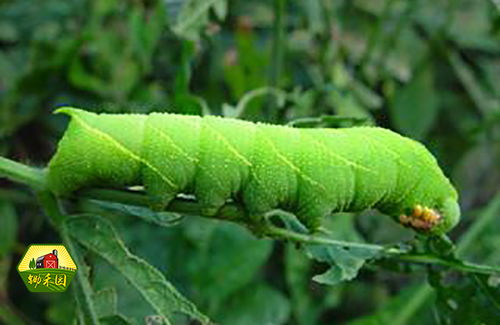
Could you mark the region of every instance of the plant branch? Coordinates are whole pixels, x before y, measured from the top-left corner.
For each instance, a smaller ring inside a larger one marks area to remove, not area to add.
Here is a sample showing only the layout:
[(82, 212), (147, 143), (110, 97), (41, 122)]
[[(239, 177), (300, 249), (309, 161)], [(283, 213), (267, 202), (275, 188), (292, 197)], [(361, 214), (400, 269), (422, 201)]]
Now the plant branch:
[(304, 234), (270, 225), (266, 225), (263, 230), (266, 235), (273, 238), (285, 240), (289, 240), (300, 243), (309, 244), (317, 244), (334, 245), (344, 247), (368, 249), (378, 251), (387, 255), (391, 258), (407, 262), (440, 265), (452, 268), (458, 271), (467, 272), (472, 272), (484, 274), (500, 274), (500, 267), (496, 267), (445, 259), (439, 256), (427, 254), (413, 254), (409, 253), (405, 250), (392, 247), (387, 247), (379, 245), (341, 241), (332, 239), (325, 237), (307, 234)]
[[(174, 212), (187, 215), (196, 215), (211, 218), (228, 220), (238, 222), (239, 222), (248, 218), (242, 208), (236, 204), (229, 203), (220, 209), (216, 215), (207, 215), (203, 214), (203, 210), (201, 205), (193, 199), (183, 198), (179, 197), (174, 200), (167, 206), (166, 210), (170, 212)], [(109, 201), (131, 205), (150, 207), (152, 203), (148, 197), (142, 193), (137, 191), (110, 190), (108, 189), (86, 189), (76, 193), (76, 197), (81, 197), (89, 199)]]
[(432, 255), (426, 254), (403, 254), (401, 255), (395, 255), (394, 257), (399, 260), (403, 261), (429, 264), (440, 265), (449, 267), (458, 271), (467, 272), (471, 272), (485, 274), (500, 275), (500, 267), (490, 266), (452, 260), (444, 259), (439, 256)]
[(293, 241), (298, 243), (309, 244), (318, 244), (333, 245), (345, 247), (349, 247), (367, 249), (383, 252), (396, 254), (405, 252), (398, 249), (392, 248), (387, 248), (383, 246), (379, 245), (360, 243), (343, 241), (331, 239), (326, 237), (308, 234), (300, 233), (282, 228), (278, 227), (268, 224), (262, 228), (265, 235), (273, 238)]
[[(427, 254), (410, 254), (407, 250), (379, 245), (341, 241), (322, 236), (297, 232), (272, 225), (268, 222), (256, 228), (258, 233), (265, 236), (276, 239), (293, 241), (297, 243), (313, 245), (333, 245), (343, 247), (367, 249), (378, 251), (384, 254), (388, 257), (407, 262), (439, 265), (465, 272), (473, 272), (485, 274), (500, 274), (500, 267), (494, 267), (445, 259), (439, 256)], [(216, 215), (209, 216), (202, 214), (202, 207), (195, 200), (184, 198), (177, 198), (168, 205), (167, 211), (190, 215), (196, 215), (211, 218), (227, 220), (242, 224), (250, 228), (254, 227), (243, 209), (239, 206), (233, 203), (225, 205)], [(149, 206), (150, 202), (147, 196), (139, 192), (99, 189), (87, 189), (78, 193), (78, 196), (91, 199), (110, 201), (132, 205)], [(478, 226), (481, 228), (485, 226), (481, 222)], [(475, 233), (475, 227), (473, 227), (470, 233)], [(468, 244), (465, 242), (460, 247)]]
[[(370, 244), (349, 242), (336, 240), (321, 236), (314, 235), (296, 232), (275, 226), (269, 223), (266, 223), (258, 228), (259, 233), (272, 238), (292, 241), (307, 244), (323, 244), (370, 249), (393, 254), (401, 254), (406, 252), (395, 248), (388, 248), (383, 246)], [(196, 215), (210, 218), (221, 219), (245, 224), (251, 228), (254, 226), (242, 208), (236, 204), (232, 203), (226, 204), (216, 215), (210, 216), (203, 214), (201, 205), (192, 199), (182, 198), (177, 198), (170, 203), (166, 209), (170, 212), (192, 215)], [(149, 206), (150, 202), (147, 196), (139, 192), (102, 189), (87, 189), (77, 193), (77, 197), (82, 197), (89, 199), (111, 201), (130, 205)]]
[(65, 215), (66, 215), (60, 205), (60, 203), (53, 193), (47, 190), (37, 191), (36, 195), (45, 215), (48, 217), (53, 226), (58, 230), (62, 223), (65, 219)]

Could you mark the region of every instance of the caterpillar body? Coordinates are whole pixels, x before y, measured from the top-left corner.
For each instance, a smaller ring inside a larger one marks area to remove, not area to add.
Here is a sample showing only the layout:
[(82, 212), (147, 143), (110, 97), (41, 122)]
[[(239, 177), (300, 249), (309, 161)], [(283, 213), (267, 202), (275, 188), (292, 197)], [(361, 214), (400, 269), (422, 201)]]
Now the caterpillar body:
[(261, 216), (274, 209), (279, 208), (292, 212), (312, 231), (318, 227), (322, 218), (333, 212), (346, 211), (359, 211), (374, 208), (393, 217), (403, 224), (421, 232), (437, 234), (446, 232), (458, 222), (460, 213), (457, 201), (457, 193), (438, 165), (435, 159), (423, 145), (386, 129), (375, 127), (358, 127), (342, 129), (301, 129), (212, 116), (198, 117), (163, 113), (139, 114), (97, 114), (74, 108), (66, 107), (56, 111), (70, 115), (71, 121), (48, 167), (48, 187), (60, 196), (88, 186), (122, 187), (142, 185), (155, 206), (165, 207), (180, 193), (193, 194), (204, 210), (204, 214), (214, 214), (230, 199), (240, 202), (250, 216)]

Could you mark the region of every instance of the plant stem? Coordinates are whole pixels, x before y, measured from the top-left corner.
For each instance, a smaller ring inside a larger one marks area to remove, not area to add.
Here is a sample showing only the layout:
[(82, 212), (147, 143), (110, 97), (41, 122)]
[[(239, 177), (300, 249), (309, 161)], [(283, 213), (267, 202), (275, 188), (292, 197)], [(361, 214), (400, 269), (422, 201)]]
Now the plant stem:
[(333, 245), (345, 247), (350, 247), (357, 248), (368, 249), (387, 252), (390, 251), (393, 253), (402, 252), (397, 249), (391, 248), (388, 249), (383, 246), (377, 245), (360, 243), (350, 242), (341, 241), (319, 236), (307, 234), (300, 233), (271, 225), (267, 225), (263, 228), (265, 235), (274, 238), (282, 239), (307, 244), (320, 244)]
[(443, 259), (442, 257), (426, 254), (409, 254), (404, 250), (394, 248), (390, 248), (379, 245), (341, 241), (313, 235), (299, 233), (285, 229), (270, 225), (264, 227), (264, 233), (269, 237), (293, 241), (308, 244), (319, 244), (334, 245), (344, 247), (368, 249), (375, 250), (388, 255), (392, 258), (407, 262), (440, 265), (449, 267), (459, 271), (468, 272), (473, 272), (485, 274), (500, 274), (500, 267), (494, 267)]
[(271, 87), (260, 87), (262, 88), (257, 88), (250, 91), (246, 93), (241, 98), (236, 106), (234, 114), (235, 114), (235, 117), (241, 118), (245, 112), (249, 105), (248, 104), (254, 99), (264, 95), (267, 95), (268, 98), (275, 97), (274, 101), (278, 107), (282, 107), (284, 105), (286, 98), (286, 92), (280, 89)]
[[(289, 240), (296, 242), (308, 244), (325, 244), (376, 250), (392, 254), (401, 254), (405, 252), (394, 248), (388, 248), (378, 245), (340, 241), (320, 236), (301, 233), (274, 226), (270, 224), (267, 224), (260, 228), (264, 235), (274, 238)], [(167, 211), (191, 215), (197, 215), (211, 218), (222, 219), (246, 224), (251, 227), (252, 225), (248, 221), (248, 217), (243, 209), (235, 204), (226, 204), (215, 216), (208, 216), (203, 214), (201, 206), (195, 200), (181, 198), (177, 198), (168, 205)], [(151, 202), (147, 197), (139, 192), (99, 189), (89, 189), (78, 192), (78, 196), (88, 199), (111, 201), (130, 205), (149, 206)]]
[(60, 227), (65, 218), (65, 215), (57, 199), (52, 192), (45, 190), (43, 191), (38, 191), (36, 194), (42, 208), (45, 214), (49, 219), (53, 226), (57, 229)]
[[(410, 254), (405, 250), (392, 247), (387, 247), (379, 245), (341, 241), (321, 236), (297, 232), (275, 226), (271, 224), (266, 224), (258, 228), (259, 233), (271, 238), (292, 241), (298, 243), (314, 245), (333, 245), (343, 247), (367, 249), (374, 250), (387, 255), (392, 258), (407, 262), (440, 265), (448, 267), (465, 272), (473, 272), (485, 274), (500, 274), (500, 268), (473, 264), (444, 259), (438, 256), (426, 254)], [(244, 211), (237, 204), (226, 204), (216, 215), (210, 216), (202, 214), (202, 207), (194, 200), (181, 198), (177, 198), (168, 205), (167, 210), (173, 212), (190, 215), (196, 215), (211, 218), (228, 220), (252, 227)], [(148, 197), (138, 192), (131, 192), (114, 190), (96, 189), (88, 189), (78, 193), (78, 197), (84, 197), (88, 199), (93, 199), (117, 202), (130, 205), (149, 206), (150, 204)]]
[[(229, 203), (221, 208), (216, 215), (205, 215), (203, 212), (202, 206), (194, 200), (185, 198), (177, 198), (168, 205), (166, 210), (187, 215), (195, 215), (238, 222), (246, 219), (247, 217), (244, 211), (238, 205)], [(82, 197), (87, 199), (91, 199), (116, 202), (131, 205), (150, 207), (152, 202), (148, 197), (140, 192), (102, 189), (86, 189), (77, 193), (77, 197)]]
[(446, 266), (454, 269), (459, 271), (468, 272), (473, 272), (475, 273), (499, 275), (500, 273), (500, 267), (496, 267), (490, 266), (480, 265), (472, 263), (459, 262), (451, 260), (447, 260), (440, 257), (426, 254), (404, 254), (397, 256), (393, 257), (402, 261), (431, 264)]
[(149, 206), (151, 202), (148, 197), (138, 192), (128, 191), (123, 191), (103, 189), (96, 189), (93, 188), (89, 189), (85, 189), (78, 192), (77, 196), (89, 199), (93, 199), (105, 201), (109, 201), (131, 205), (144, 206)]
[(0, 175), (9, 179), (13, 181), (25, 184), (35, 189), (44, 189), (46, 186), (45, 174), (44, 170), (28, 166), (0, 156)]

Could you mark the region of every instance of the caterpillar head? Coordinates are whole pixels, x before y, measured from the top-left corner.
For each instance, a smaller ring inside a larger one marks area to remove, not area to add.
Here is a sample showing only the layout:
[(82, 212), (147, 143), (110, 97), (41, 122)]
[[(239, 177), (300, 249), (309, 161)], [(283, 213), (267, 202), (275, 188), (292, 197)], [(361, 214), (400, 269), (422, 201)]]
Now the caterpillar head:
[(410, 145), (413, 149), (409, 156), (412, 157), (412, 168), (406, 170), (404, 176), (406, 180), (414, 180), (408, 184), (412, 188), (398, 206), (400, 209), (397, 214), (392, 216), (399, 216), (399, 222), (405, 226), (409, 227), (420, 233), (431, 235), (441, 235), (451, 230), (459, 222), (460, 216), (460, 208), (458, 204), (458, 194), (451, 182), (446, 176), (440, 167), (437, 161), (430, 151), (422, 144), (411, 140)]

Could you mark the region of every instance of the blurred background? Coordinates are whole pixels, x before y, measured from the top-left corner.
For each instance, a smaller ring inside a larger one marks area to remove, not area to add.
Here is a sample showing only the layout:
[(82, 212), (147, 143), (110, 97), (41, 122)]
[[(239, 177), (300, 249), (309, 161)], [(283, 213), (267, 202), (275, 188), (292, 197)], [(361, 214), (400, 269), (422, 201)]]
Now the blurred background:
[[(384, 126), (425, 143), (460, 191), (463, 221), (450, 237), (460, 239), (493, 198), (500, 185), (500, 2), (496, 0), (361, 0), (345, 1), (311, 0), (235, 1), (217, 0), (64, 0), (0, 0), (0, 155), (35, 166), (45, 166), (67, 124), (67, 117), (50, 114), (57, 106), (70, 105), (100, 112), (146, 112), (157, 111), (204, 115), (210, 114), (283, 124), (302, 118), (317, 118), (328, 125), (326, 115), (345, 117), (347, 122)], [(166, 273), (167, 278), (202, 310), (220, 324), (376, 324), (396, 319), (402, 324), (429, 324), (436, 323), (436, 294), (426, 290), (426, 273), (424, 268), (365, 267), (356, 280), (333, 286), (324, 286), (311, 281), (311, 276), (325, 269), (302, 255), (292, 245), (254, 238), (249, 232), (236, 225), (190, 217), (173, 227), (164, 228), (146, 223), (128, 213), (108, 212), (130, 250)], [(75, 314), (71, 293), (57, 294), (30, 294), (24, 287), (14, 268), (28, 244), (59, 241), (28, 189), (2, 180), (0, 191), (1, 245), (0, 313), (12, 311), (29, 323), (68, 324)], [(412, 235), (390, 221), (369, 214), (361, 218), (347, 216), (326, 221), (336, 237), (384, 244), (408, 239)], [(98, 257), (88, 256), (92, 262), (91, 279), (96, 289), (117, 288), (119, 310), (137, 324), (143, 324), (145, 316), (155, 314), (131, 285), (117, 275), (115, 270)], [(464, 255), (473, 262), (500, 265), (500, 217), (493, 223)], [(463, 290), (462, 300), (466, 302), (472, 291)]]

